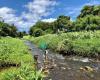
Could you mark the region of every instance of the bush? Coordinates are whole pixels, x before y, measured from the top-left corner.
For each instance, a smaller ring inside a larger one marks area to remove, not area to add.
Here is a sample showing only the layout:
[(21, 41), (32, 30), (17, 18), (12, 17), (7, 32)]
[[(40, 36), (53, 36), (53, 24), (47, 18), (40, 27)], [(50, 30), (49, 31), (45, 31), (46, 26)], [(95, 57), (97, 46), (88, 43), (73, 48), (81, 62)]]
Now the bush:
[(93, 31), (86, 32), (88, 31), (85, 31), (81, 32), (76, 32), (62, 33), (58, 35), (56, 34), (50, 34), (36, 38), (30, 38), (30, 40), (34, 43), (38, 45), (42, 42), (40, 41), (43, 41), (48, 44), (48, 48), (58, 52), (62, 52), (63, 51), (62, 55), (63, 54), (66, 53), (66, 55), (69, 54), (73, 54), (73, 53), (77, 55), (84, 56), (91, 56), (93, 57), (97, 55), (98, 53), (100, 56), (100, 34), (99, 36), (100, 32), (100, 31), (96, 31), (92, 32)]
[(40, 29), (37, 29), (35, 30), (33, 35), (36, 37), (38, 37), (42, 35), (43, 33), (44, 32)]
[(59, 51), (64, 51), (66, 53), (72, 51), (72, 47), (73, 48), (70, 40), (66, 39), (58, 43), (57, 50), (57, 51), (61, 52)]

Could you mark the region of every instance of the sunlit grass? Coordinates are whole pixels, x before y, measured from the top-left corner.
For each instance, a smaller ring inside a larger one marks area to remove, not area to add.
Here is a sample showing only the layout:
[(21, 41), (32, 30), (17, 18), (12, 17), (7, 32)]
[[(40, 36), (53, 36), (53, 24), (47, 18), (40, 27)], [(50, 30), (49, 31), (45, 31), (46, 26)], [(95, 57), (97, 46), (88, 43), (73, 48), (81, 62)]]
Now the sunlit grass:
[[(29, 53), (27, 45), (26, 47), (23, 41), (18, 39), (10, 38), (1, 38), (0, 41), (0, 61), (8, 62), (19, 63), (22, 61), (23, 61), (23, 62), (27, 60), (29, 61), (33, 60), (32, 59), (31, 53), (30, 55)], [(26, 56), (28, 57), (25, 57)]]
[(0, 80), (43, 80), (43, 76), (45, 75), (43, 75), (41, 70), (37, 71), (37, 70), (33, 68), (34, 67), (28, 64), (23, 64), (21, 67), (17, 68), (11, 68), (3, 70), (1, 74), (0, 72)]
[(56, 51), (61, 52), (59, 51), (64, 51), (66, 54), (67, 56), (67, 53), (73, 54), (73, 53), (77, 55), (86, 56), (91, 56), (93, 57), (99, 54), (100, 52), (100, 31), (93, 31), (95, 32), (91, 31), (87, 32), (88, 31), (85, 31), (81, 32), (71, 32), (67, 33), (55, 34), (49, 34), (42, 36), (34, 38), (36, 37), (29, 38), (30, 41), (31, 39), (31, 41), (39, 46), (40, 43), (41, 45), (41, 41), (43, 41), (47, 43), (48, 44), (48, 48), (53, 50)]
[[(1, 38), (0, 41), (0, 80), (42, 80), (43, 77), (42, 72), (43, 71), (37, 71), (35, 68), (33, 57), (31, 54), (31, 52), (29, 52), (28, 47), (23, 43), (25, 42), (19, 39), (13, 38), (8, 37), (10, 38)], [(21, 64), (18, 66), (10, 66), (8, 67), (9, 66), (5, 67), (7, 66), (1, 68), (1, 65), (4, 65), (8, 63), (15, 64)]]

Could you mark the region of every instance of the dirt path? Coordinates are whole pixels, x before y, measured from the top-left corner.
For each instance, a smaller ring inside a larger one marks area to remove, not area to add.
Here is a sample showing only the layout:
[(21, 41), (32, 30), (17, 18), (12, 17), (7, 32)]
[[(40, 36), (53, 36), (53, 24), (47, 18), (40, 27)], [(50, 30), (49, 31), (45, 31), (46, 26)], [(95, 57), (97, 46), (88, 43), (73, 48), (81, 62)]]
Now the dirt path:
[[(58, 54), (52, 53), (54, 52), (49, 51), (48, 57), (50, 60), (54, 60), (54, 64), (56, 66), (49, 70), (50, 72), (47, 78), (44, 79), (46, 80), (100, 80), (100, 63), (98, 62), (87, 62), (75, 61), (67, 59), (66, 59), (62, 56)], [(43, 51), (38, 48), (29, 41), (25, 41), (25, 43), (31, 50), (33, 57), (36, 53), (36, 55), (39, 55), (39, 60), (40, 64), (38, 65), (42, 66), (43, 64)], [(89, 68), (87, 67), (85, 66), (89, 66)]]

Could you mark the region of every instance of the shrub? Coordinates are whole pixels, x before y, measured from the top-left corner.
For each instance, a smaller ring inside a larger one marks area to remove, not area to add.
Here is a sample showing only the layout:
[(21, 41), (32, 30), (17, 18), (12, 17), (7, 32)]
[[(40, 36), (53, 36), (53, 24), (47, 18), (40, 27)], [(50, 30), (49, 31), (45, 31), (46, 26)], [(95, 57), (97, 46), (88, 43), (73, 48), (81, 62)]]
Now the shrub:
[(38, 45), (42, 42), (40, 41), (43, 41), (47, 43), (48, 44), (48, 48), (53, 50), (56, 51), (60, 52), (63, 51), (66, 53), (68, 53), (73, 54), (73, 53), (77, 55), (84, 56), (97, 56), (95, 55), (100, 54), (100, 31), (96, 31), (92, 32), (93, 31), (86, 32), (88, 31), (85, 31), (81, 32), (76, 32), (62, 33), (58, 35), (56, 34), (50, 34), (46, 35), (36, 38), (30, 38), (32, 42)]
[(63, 51), (67, 53), (68, 52), (72, 51), (72, 47), (73, 48), (70, 40), (66, 39), (58, 43), (57, 50), (57, 51), (61, 52), (59, 51)]

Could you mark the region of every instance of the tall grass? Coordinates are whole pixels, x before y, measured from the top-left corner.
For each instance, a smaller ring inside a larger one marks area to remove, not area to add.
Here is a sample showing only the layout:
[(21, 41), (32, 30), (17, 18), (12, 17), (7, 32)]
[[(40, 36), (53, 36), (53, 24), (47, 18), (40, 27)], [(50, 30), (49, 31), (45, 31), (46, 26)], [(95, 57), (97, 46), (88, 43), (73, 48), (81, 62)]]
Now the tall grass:
[(24, 45), (26, 44), (22, 43), (24, 42), (18, 39), (10, 38), (1, 38), (0, 41), (0, 62), (12, 62), (18, 64), (16, 63), (21, 63), (21, 61), (26, 62), (31, 62), (32, 61), (32, 57), (30, 53), (29, 55), (28, 47)]
[(30, 40), (34, 43), (38, 45), (42, 43), (40, 42), (43, 41), (47, 43), (48, 44), (48, 48), (53, 50), (55, 51), (62, 52), (67, 55), (67, 54), (71, 55), (73, 54), (83, 56), (90, 56), (95, 57), (99, 55), (100, 55), (100, 31), (96, 31), (92, 32), (93, 31), (86, 32), (88, 31), (84, 31), (82, 32), (75, 32), (63, 33), (56, 35), (58, 34), (49, 34), (35, 38), (33, 37), (29, 38), (29, 40)]
[[(8, 38), (0, 38), (0, 80), (41, 80), (43, 79), (42, 72), (40, 71), (35, 70), (34, 66), (33, 62), (34, 64), (34, 61), (31, 54), (28, 49), (28, 48), (24, 43), (22, 40), (14, 38), (10, 38), (10, 37)], [(15, 65), (19, 64), (18, 65), (20, 66), (13, 66)]]
[(0, 80), (43, 80), (43, 75), (41, 70), (38, 71), (36, 70), (31, 66), (27, 64), (28, 65), (24, 65), (18, 68), (19, 69), (12, 68), (3, 72), (1, 75), (2, 75), (0, 78)]

